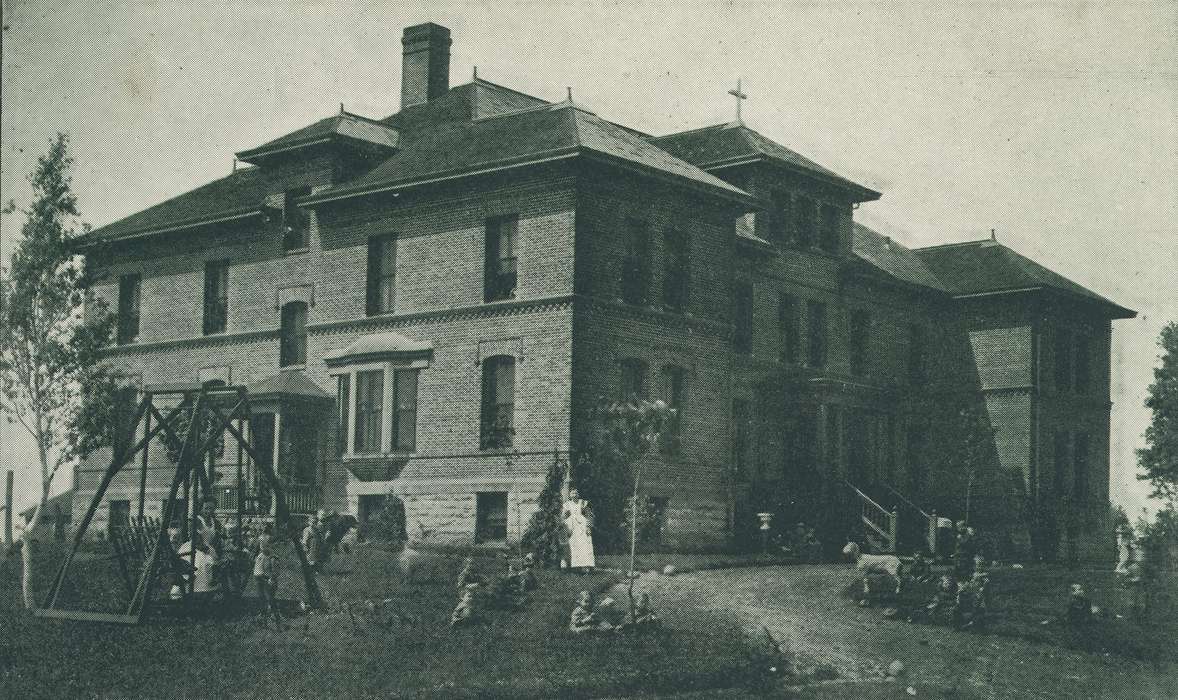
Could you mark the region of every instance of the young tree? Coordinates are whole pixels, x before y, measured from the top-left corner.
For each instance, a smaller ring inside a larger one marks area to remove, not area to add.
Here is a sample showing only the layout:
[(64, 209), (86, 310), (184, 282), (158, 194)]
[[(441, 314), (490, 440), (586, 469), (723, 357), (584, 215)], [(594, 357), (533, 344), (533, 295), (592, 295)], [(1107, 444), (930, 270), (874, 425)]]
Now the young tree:
[(1172, 502), (1178, 501), (1178, 322), (1171, 322), (1162, 329), (1158, 343), (1162, 350), (1160, 366), (1154, 369), (1154, 381), (1149, 388), (1149, 395), (1145, 404), (1153, 413), (1151, 422), (1145, 432), (1146, 447), (1139, 449), (1137, 454), (1141, 472), (1137, 479), (1150, 482), (1153, 490), (1150, 496)]
[[(7, 420), (20, 424), (32, 437), (37, 449), (40, 471), (40, 499), (24, 532), (22, 551), (23, 574), (22, 591), (26, 607), (34, 607), (32, 572), (32, 535), (39, 522), (55, 475), (65, 465), (110, 441), (115, 422), (112, 397), (115, 381), (101, 361), (101, 350), (109, 338), (114, 322), (99, 303), (92, 304), (91, 323), (83, 323), (82, 314), (88, 280), (84, 264), (73, 255), (74, 240), (89, 228), (78, 222), (79, 213), (71, 185), (68, 137), (59, 133), (28, 178), (33, 188), (33, 202), (23, 213), (22, 237), (11, 259), (11, 270), (0, 286), (0, 406)], [(10, 202), (3, 213), (15, 213), (16, 205)]]
[(625, 499), (628, 511), (629, 547), (629, 585), (630, 611), (633, 618), (635, 604), (633, 590), (637, 536), (640, 525), (639, 506), (643, 462), (650, 449), (659, 442), (661, 432), (675, 419), (676, 411), (661, 400), (651, 401), (639, 398), (621, 402), (601, 402), (591, 413), (593, 430), (591, 437), (595, 460), (614, 464), (618, 483), (625, 485), (630, 492)]
[(564, 524), (561, 519), (562, 500), (561, 491), (568, 468), (568, 463), (557, 451), (550, 466), (545, 485), (538, 498), (536, 511), (532, 516), (526, 529), (521, 538), (521, 545), (524, 550), (532, 552), (541, 566), (551, 566), (559, 562), (561, 557)]

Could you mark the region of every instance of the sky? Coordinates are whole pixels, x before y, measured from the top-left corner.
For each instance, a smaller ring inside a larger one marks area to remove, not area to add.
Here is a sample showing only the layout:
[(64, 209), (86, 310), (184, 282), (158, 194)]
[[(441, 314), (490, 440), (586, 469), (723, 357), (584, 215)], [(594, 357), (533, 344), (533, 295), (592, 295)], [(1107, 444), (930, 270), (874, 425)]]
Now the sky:
[[(1138, 313), (1138, 318), (1114, 323), (1111, 498), (1135, 514), (1149, 489), (1135, 479), (1135, 456), (1150, 416), (1143, 404), (1157, 358), (1156, 337), (1165, 323), (1178, 315), (1178, 0), (1134, 2), (654, 2), (258, 2), (6, 0), (4, 10), (0, 189), (3, 199), (28, 203), (27, 175), (55, 132), (69, 132), (76, 161), (74, 186), (85, 221), (100, 226), (231, 172), (233, 154), (337, 112), (338, 108), (379, 118), (396, 111), (399, 99), (401, 32), (405, 26), (432, 20), (452, 30), (451, 84), (467, 83), (476, 64), (481, 77), (546, 99), (563, 100), (566, 90), (603, 117), (656, 135), (733, 120), (733, 98), (727, 94), (739, 77), (747, 95), (742, 114), (749, 127), (883, 194), (855, 212), (857, 219), (912, 246), (980, 239), (994, 229), (999, 241)], [(14, 426), (0, 425), (0, 456), (7, 465), (30, 463), (33, 453)], [(20, 226), (20, 217), (0, 217), (0, 253), (6, 262)]]

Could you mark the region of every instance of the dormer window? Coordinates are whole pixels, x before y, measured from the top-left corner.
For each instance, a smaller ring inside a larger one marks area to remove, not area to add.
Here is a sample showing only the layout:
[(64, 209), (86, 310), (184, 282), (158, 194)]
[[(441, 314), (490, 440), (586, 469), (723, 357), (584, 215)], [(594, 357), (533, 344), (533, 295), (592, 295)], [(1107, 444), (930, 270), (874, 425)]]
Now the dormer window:
[(300, 198), (310, 194), (310, 187), (300, 187), (285, 191), (283, 210), (283, 249), (288, 252), (306, 249), (309, 245), (309, 218), (306, 211), (297, 206), (296, 201)]

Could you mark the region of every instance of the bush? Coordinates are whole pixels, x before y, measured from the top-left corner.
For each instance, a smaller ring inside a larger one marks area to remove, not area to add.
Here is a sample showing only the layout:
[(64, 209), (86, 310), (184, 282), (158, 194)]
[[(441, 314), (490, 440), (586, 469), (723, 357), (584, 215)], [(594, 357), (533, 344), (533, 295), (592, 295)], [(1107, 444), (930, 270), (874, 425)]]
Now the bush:
[(383, 507), (369, 516), (366, 531), (366, 537), (383, 542), (402, 543), (407, 540), (406, 519), (404, 502), (397, 496), (391, 493), (386, 496)]
[(521, 547), (526, 552), (532, 552), (540, 566), (550, 566), (558, 564), (563, 551), (565, 538), (564, 525), (561, 519), (561, 488), (568, 469), (568, 462), (555, 453), (554, 460), (549, 470), (544, 488), (538, 498), (538, 509), (533, 515), (521, 539)]

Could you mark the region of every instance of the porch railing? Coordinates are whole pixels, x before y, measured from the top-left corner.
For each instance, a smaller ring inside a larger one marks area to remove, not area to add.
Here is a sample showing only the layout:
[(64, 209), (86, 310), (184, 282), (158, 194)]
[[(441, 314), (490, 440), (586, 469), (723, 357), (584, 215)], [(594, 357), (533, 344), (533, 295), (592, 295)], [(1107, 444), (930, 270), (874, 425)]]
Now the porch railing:
[[(272, 493), (270, 489), (262, 487), (238, 486), (231, 484), (215, 486), (215, 491), (218, 510), (236, 511), (240, 503), (243, 515), (272, 515)], [(289, 512), (293, 514), (308, 514), (315, 513), (319, 507), (320, 501), (319, 489), (317, 485), (293, 484), (286, 484), (283, 490)]]

